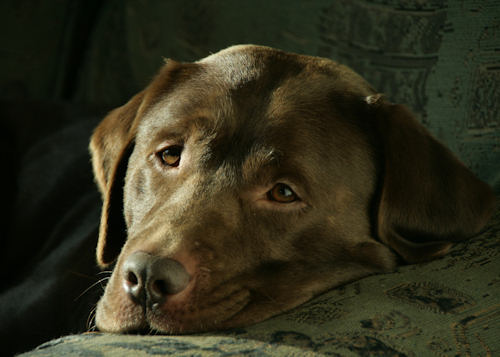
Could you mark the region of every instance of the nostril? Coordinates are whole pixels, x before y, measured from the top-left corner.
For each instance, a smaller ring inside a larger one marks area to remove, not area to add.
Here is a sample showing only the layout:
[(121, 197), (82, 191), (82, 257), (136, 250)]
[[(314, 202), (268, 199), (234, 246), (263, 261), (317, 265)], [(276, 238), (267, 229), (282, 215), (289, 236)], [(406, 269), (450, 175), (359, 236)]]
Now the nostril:
[(148, 286), (148, 290), (151, 299), (155, 302), (162, 302), (168, 295), (172, 295), (180, 292), (186, 288), (190, 280), (190, 276), (187, 272), (182, 264), (174, 260), (166, 258), (157, 258), (151, 266)]
[(124, 289), (132, 299), (141, 303), (144, 303), (145, 298), (144, 285), (146, 281), (148, 268), (151, 259), (151, 255), (147, 253), (138, 251), (132, 254), (125, 260), (122, 268), (123, 270), (123, 278), (122, 283)]
[(138, 284), (139, 282), (139, 280), (134, 272), (130, 271), (126, 273), (126, 280), (129, 284), (133, 286)]
[(172, 294), (172, 290), (167, 281), (163, 280), (154, 280), (148, 287), (148, 295), (152, 302), (155, 303), (159, 303), (163, 302), (166, 297), (171, 294)]
[(162, 280), (157, 280), (155, 281), (154, 281), (151, 288), (152, 288), (152, 292), (160, 296), (164, 296), (170, 293), (169, 287), (166, 281)]
[(145, 295), (142, 280), (137, 274), (132, 271), (127, 271), (123, 280), (123, 287), (124, 289), (132, 299), (138, 302), (143, 303), (145, 298)]

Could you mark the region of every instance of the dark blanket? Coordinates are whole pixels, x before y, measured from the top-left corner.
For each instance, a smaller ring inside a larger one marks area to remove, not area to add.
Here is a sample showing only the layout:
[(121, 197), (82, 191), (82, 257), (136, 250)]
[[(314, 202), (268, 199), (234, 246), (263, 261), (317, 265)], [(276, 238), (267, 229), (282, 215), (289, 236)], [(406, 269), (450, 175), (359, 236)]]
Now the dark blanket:
[[(8, 159), (4, 161), (11, 165), (4, 173), (4, 178), (8, 212), (3, 215), (1, 251), (0, 335), (2, 339), (2, 356), (27, 350), (48, 339), (73, 332), (87, 331), (89, 315), (102, 290), (99, 284), (94, 285), (99, 277), (94, 257), (100, 208), (100, 197), (93, 180), (87, 142), (98, 119), (75, 120), (66, 122), (63, 129), (54, 130), (43, 139), (36, 141), (39, 136), (32, 124), (35, 120), (43, 120), (34, 114), (27, 122), (10, 117), (3, 121), (10, 129), (3, 153)], [(21, 132), (31, 130), (31, 139)]]

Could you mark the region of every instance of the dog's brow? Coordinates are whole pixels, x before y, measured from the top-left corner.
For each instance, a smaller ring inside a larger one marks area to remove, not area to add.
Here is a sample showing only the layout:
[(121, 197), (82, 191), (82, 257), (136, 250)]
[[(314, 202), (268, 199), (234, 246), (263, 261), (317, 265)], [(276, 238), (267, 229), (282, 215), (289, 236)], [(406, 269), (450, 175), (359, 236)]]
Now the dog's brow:
[(272, 148), (260, 147), (262, 148), (255, 148), (251, 150), (245, 159), (242, 166), (242, 174), (245, 179), (251, 179), (260, 173), (263, 169), (273, 167), (278, 167), (280, 160), (280, 156), (279, 152)]
[(151, 130), (155, 131), (155, 136), (162, 139), (170, 137), (181, 137), (190, 132), (194, 129), (207, 135), (213, 131), (211, 123), (212, 121), (205, 116), (200, 115), (190, 118), (182, 117), (176, 120), (170, 120), (170, 122), (166, 124), (162, 124), (161, 127), (152, 127)]

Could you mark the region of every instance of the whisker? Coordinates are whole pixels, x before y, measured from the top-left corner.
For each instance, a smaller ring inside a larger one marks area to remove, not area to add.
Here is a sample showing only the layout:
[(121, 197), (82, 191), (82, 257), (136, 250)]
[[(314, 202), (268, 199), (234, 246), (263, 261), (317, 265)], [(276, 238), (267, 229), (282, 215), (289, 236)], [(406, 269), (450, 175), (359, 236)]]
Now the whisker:
[(104, 292), (105, 288), (105, 284), (102, 283), (106, 281), (107, 281), (111, 278), (110, 277), (106, 277), (101, 279), (96, 283), (100, 283), (101, 287), (101, 288)]
[(96, 274), (98, 275), (107, 274), (111, 275), (112, 274), (112, 270), (104, 270), (106, 271), (101, 271)]
[(92, 284), (87, 288), (79, 295), (73, 300), (76, 301), (81, 298), (81, 297), (87, 293), (92, 289), (99, 284), (101, 284), (101, 288), (105, 289), (104, 288), (101, 283), (104, 281), (110, 280), (109, 279), (109, 277), (105, 277)]
[(96, 331), (97, 327), (95, 322), (95, 318), (96, 314), (97, 305), (95, 305), (90, 312), (88, 317), (86, 327), (87, 325), (87, 331), (90, 332), (92, 331)]

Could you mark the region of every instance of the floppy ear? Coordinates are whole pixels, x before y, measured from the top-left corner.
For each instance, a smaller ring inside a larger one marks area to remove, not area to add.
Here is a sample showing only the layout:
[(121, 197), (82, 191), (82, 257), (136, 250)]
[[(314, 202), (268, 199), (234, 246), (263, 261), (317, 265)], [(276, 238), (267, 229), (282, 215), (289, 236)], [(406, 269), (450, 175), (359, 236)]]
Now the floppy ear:
[(90, 144), (94, 174), (103, 199), (103, 204), (96, 255), (98, 264), (102, 267), (106, 267), (116, 260), (126, 240), (126, 226), (123, 214), (123, 188), (129, 157), (133, 149), (137, 124), (145, 108), (151, 106), (162, 94), (164, 95), (173, 88), (172, 84), (189, 76), (199, 69), (198, 65), (181, 63), (167, 59), (165, 64), (145, 89), (137, 94), (126, 104), (112, 111), (106, 116), (93, 133)]
[(102, 267), (106, 267), (116, 259), (126, 239), (126, 229), (122, 209), (124, 179), (134, 137), (134, 123), (144, 96), (144, 92), (140, 92), (124, 105), (111, 111), (103, 120), (95, 130), (90, 141), (90, 148), (95, 178), (103, 199), (103, 204), (101, 216), (99, 235), (96, 254), (98, 264)]
[(495, 201), (493, 193), (489, 186), (478, 179), (446, 148), (442, 145), (420, 124), (406, 107), (387, 103), (379, 95), (366, 98), (375, 114), (376, 125), (381, 142), (383, 162), (381, 172), (380, 195), (378, 203), (377, 228), (379, 239), (395, 250), (408, 264), (432, 259), (444, 255), (454, 242), (460, 241), (478, 233), (487, 222), (494, 209)]

